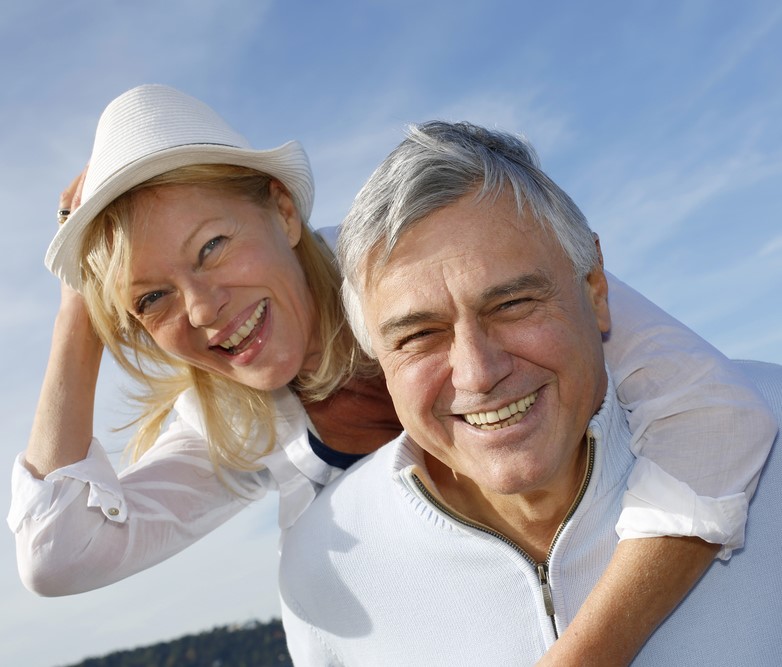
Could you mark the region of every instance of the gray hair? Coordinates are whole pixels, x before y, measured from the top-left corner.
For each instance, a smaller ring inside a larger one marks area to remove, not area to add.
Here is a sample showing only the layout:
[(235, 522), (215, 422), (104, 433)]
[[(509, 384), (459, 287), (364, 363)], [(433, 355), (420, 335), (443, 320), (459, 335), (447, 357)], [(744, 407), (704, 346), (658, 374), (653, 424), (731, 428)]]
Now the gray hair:
[(593, 234), (583, 214), (567, 194), (541, 170), (536, 152), (525, 139), (504, 132), (491, 130), (470, 124), (431, 121), (408, 129), (408, 135), (375, 171), (356, 197), (342, 225), (337, 246), (337, 256), (343, 276), (342, 294), (347, 317), (359, 343), (368, 354), (373, 354), (361, 307), (360, 296), (370, 279), (372, 270), (385, 265), (399, 239), (420, 220), (474, 192), (478, 198), (499, 196), (508, 184), (512, 189), (519, 213), (528, 205), (534, 219), (555, 237), (572, 263), (576, 278), (584, 278), (599, 262)]

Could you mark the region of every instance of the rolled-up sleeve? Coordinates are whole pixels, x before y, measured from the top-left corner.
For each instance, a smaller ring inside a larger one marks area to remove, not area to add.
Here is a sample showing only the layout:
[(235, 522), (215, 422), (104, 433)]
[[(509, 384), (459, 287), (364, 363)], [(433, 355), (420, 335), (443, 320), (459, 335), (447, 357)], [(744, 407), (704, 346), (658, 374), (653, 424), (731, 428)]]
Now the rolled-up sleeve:
[(86, 459), (54, 471), (41, 480), (34, 477), (24, 465), (24, 454), (19, 454), (15, 460), (12, 472), (12, 502), (7, 520), (9, 526), (16, 534), (25, 518), (38, 522), (45, 522), (47, 518), (57, 516), (81, 494), (83, 487), (88, 487), (87, 506), (99, 508), (107, 519), (116, 522), (124, 522), (127, 518), (127, 509), (121, 485), (114, 469), (105, 452), (97, 440), (92, 441)]
[(609, 299), (613, 327), (604, 347), (608, 366), (616, 384), (619, 400), (626, 412), (632, 433), (631, 448), (638, 458), (637, 471), (632, 475), (617, 531), (621, 539), (669, 535), (690, 535), (724, 545), (719, 557), (728, 558), (732, 549), (742, 546), (748, 505), (778, 428), (770, 409), (741, 369), (696, 334), (613, 276), (609, 276)]
[(626, 539), (666, 536), (694, 536), (714, 544), (723, 545), (716, 557), (727, 560), (733, 550), (743, 546), (748, 507), (747, 494), (742, 492), (718, 497), (698, 496), (691, 487), (669, 475), (652, 461), (640, 456), (628, 480), (628, 488), (623, 498), (621, 514), (616, 529), (620, 539)]

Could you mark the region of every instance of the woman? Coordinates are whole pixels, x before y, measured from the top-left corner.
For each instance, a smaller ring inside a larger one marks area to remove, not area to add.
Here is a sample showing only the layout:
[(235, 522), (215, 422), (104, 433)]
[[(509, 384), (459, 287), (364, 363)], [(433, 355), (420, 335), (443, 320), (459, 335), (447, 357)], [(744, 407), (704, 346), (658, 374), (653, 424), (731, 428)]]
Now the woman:
[[(270, 489), (281, 490), (281, 527), (290, 526), (320, 488), (362, 454), (376, 449), (400, 430), (377, 368), (361, 354), (344, 322), (338, 295), (339, 280), (327, 249), (307, 227), (314, 189), (306, 156), (296, 142), (266, 151), (254, 151), (206, 105), (164, 86), (141, 86), (120, 96), (103, 112), (80, 201), (74, 201), (47, 254), (47, 266), (64, 281), (50, 359), (28, 449), (16, 462), (10, 525), (16, 532), (20, 572), (27, 586), (46, 595), (68, 594), (108, 584), (152, 565), (195, 541)], [(746, 503), (773, 436), (773, 425), (756, 395), (715, 351), (620, 283), (614, 283), (614, 329), (606, 351), (623, 401), (631, 407), (637, 448), (664, 466), (680, 455), (683, 441), (654, 438), (673, 424), (688, 434), (722, 418), (729, 464), (713, 455), (689, 482), (728, 503), (738, 519), (718, 525), (718, 530), (651, 528), (651, 534), (690, 534), (729, 548), (740, 545)], [(628, 638), (567, 631), (556, 647), (558, 664), (577, 663), (587, 654), (626, 662), (665, 613), (688, 588), (719, 548), (703, 541), (630, 540), (583, 609), (583, 623), (600, 627), (616, 617), (615, 599), (622, 600), (621, 614), (631, 613), (637, 624), (626, 624)], [(136, 461), (117, 478), (92, 434), (92, 410), (103, 344), (139, 384), (143, 408), (132, 444)], [(653, 547), (661, 568), (686, 553), (692, 568), (677, 568), (682, 577), (633, 597), (622, 595), (633, 571), (632, 553)], [(696, 517), (715, 515), (708, 499), (696, 498)], [(673, 357), (675, 374), (654, 358), (662, 350)], [(657, 501), (674, 516), (679, 507), (665, 507), (667, 489)], [(700, 378), (697, 384), (680, 386), (683, 378)], [(631, 528), (648, 534), (649, 523)]]

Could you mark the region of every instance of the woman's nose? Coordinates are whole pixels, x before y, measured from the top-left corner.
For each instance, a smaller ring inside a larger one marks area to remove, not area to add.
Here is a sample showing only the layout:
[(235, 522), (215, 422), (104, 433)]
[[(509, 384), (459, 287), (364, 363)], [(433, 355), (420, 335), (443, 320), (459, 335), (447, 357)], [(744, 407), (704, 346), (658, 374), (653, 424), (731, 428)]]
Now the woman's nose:
[(185, 297), (188, 318), (192, 327), (199, 328), (210, 326), (216, 322), (222, 308), (228, 302), (228, 291), (224, 288), (207, 284), (202, 281), (194, 281), (187, 289)]

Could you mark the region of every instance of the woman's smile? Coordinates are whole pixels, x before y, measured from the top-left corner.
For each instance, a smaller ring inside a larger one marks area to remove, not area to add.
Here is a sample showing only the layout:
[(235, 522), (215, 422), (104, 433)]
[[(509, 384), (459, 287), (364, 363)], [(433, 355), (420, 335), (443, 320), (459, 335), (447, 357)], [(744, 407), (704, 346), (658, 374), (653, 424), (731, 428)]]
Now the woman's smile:
[(221, 348), (232, 356), (236, 356), (244, 352), (255, 339), (261, 336), (267, 319), (268, 299), (264, 299), (259, 303), (250, 316), (243, 324), (224, 340), (216, 345), (211, 345), (212, 348)]

